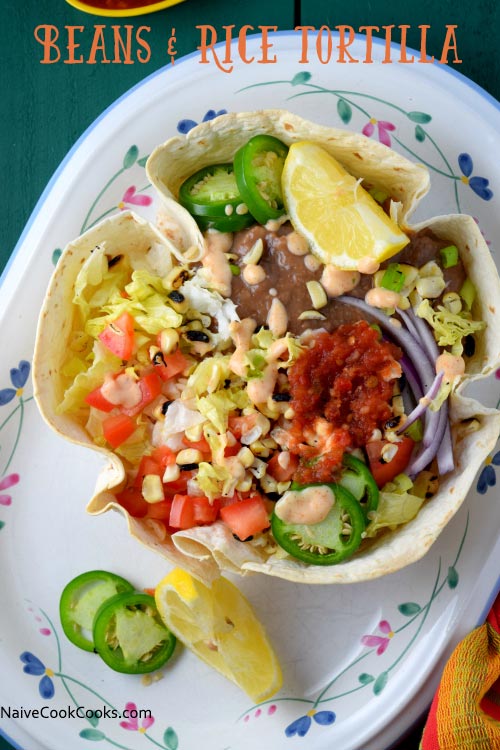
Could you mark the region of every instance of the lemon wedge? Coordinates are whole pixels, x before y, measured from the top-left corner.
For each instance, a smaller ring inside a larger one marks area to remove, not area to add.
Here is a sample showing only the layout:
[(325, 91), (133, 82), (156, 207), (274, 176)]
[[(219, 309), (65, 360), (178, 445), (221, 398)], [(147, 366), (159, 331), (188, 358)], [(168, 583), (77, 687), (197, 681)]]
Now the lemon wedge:
[(408, 238), (365, 189), (355, 177), (351, 175), (323, 148), (313, 142), (301, 141), (291, 145), (283, 168), (282, 185), (286, 209), (295, 228), (307, 238), (313, 254), (326, 264), (332, 264), (341, 269), (356, 270), (361, 259), (368, 258), (379, 263), (395, 254), (409, 242)]
[(216, 579), (209, 588), (183, 570), (175, 568), (156, 586), (155, 597), (157, 609), (168, 628), (191, 650), (200, 658), (236, 684), (256, 703), (266, 700), (276, 693), (282, 686), (282, 674), (278, 660), (262, 626), (257, 619), (249, 603), (236, 586), (223, 577)]

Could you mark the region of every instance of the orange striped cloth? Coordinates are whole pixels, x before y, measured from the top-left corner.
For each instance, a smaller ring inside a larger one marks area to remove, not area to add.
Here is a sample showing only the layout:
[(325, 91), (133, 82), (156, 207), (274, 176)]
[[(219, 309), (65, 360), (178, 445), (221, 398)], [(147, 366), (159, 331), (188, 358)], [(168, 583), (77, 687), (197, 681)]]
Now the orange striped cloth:
[(434, 697), (423, 733), (420, 750), (500, 750), (500, 594), (496, 600), (484, 624), (473, 631), (459, 643), (446, 665), (437, 691)]

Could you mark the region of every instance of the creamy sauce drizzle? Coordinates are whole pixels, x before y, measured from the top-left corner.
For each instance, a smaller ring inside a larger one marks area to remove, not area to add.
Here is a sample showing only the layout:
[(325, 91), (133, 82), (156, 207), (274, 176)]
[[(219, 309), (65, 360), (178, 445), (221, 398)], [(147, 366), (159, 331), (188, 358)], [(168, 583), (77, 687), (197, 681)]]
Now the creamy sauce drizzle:
[(205, 236), (206, 249), (201, 261), (206, 273), (210, 285), (224, 297), (229, 297), (231, 293), (231, 289), (232, 275), (228, 259), (225, 253), (231, 248), (232, 242), (232, 234), (213, 231), (208, 231)]
[(448, 352), (444, 352), (436, 359), (436, 373), (443, 372), (444, 380), (447, 382), (451, 382), (456, 378), (464, 374), (465, 370), (465, 360), (460, 356), (454, 356)]
[(275, 297), (272, 301), (267, 317), (267, 323), (274, 336), (278, 337), (282, 336), (286, 333), (288, 324), (288, 315), (285, 307), (279, 299)]
[(106, 400), (115, 405), (120, 405), (126, 408), (132, 408), (138, 405), (142, 398), (142, 393), (138, 382), (131, 376), (126, 373), (121, 373), (115, 378), (110, 374), (107, 375), (101, 389), (102, 394)]
[(356, 287), (360, 279), (360, 274), (356, 271), (347, 271), (336, 268), (335, 265), (327, 264), (324, 269), (320, 280), (322, 285), (329, 297), (335, 297), (340, 296), (350, 291)]
[(376, 259), (369, 256), (362, 258), (358, 261), (357, 268), (360, 273), (373, 275), (379, 270), (380, 264), (376, 260)]
[(297, 524), (312, 525), (322, 522), (327, 516), (335, 502), (335, 498), (334, 494), (330, 488), (326, 486), (316, 486), (307, 488), (301, 491), (295, 491), (291, 490), (284, 493), (280, 500), (275, 504), (275, 513), (284, 523), (291, 524)]
[(245, 356), (249, 349), (251, 342), (251, 338), (256, 326), (255, 321), (251, 318), (246, 318), (239, 322), (232, 322), (229, 327), (232, 340), (235, 346), (235, 350), (230, 359), (229, 365), (231, 370), (236, 374), (240, 376), (245, 376), (247, 365), (245, 361)]
[(367, 304), (377, 308), (393, 308), (398, 307), (401, 301), (401, 297), (399, 293), (379, 287), (369, 289), (365, 296), (365, 301)]

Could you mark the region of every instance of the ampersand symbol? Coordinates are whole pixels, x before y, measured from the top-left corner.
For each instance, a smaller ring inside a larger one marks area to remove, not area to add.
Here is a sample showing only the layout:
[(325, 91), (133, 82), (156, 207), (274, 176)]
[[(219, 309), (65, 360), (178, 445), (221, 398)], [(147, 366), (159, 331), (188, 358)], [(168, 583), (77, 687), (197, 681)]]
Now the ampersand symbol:
[(167, 53), (171, 58), (171, 64), (174, 65), (175, 57), (177, 53), (175, 49), (176, 38), (175, 33), (175, 28), (172, 28), (170, 37), (168, 41)]

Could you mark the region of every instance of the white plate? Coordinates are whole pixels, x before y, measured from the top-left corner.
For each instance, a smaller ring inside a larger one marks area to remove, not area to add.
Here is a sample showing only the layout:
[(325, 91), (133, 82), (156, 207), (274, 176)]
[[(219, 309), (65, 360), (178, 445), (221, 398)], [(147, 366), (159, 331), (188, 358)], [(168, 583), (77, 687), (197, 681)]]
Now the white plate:
[[(131, 750), (154, 746), (168, 750), (242, 750), (258, 747), (280, 750), (292, 747), (382, 750), (401, 736), (428, 706), (449, 651), (484, 615), (498, 587), (500, 508), (493, 485), (500, 452), (481, 473), (482, 493), (474, 490), (426, 557), (408, 569), (373, 582), (348, 586), (311, 587), (255, 576), (239, 582), (270, 634), (283, 666), (284, 687), (273, 701), (254, 707), (241, 692), (186, 651), (179, 651), (159, 682), (144, 688), (139, 678), (112, 673), (95, 657), (72, 646), (61, 634), (57, 602), (65, 582), (85, 570), (103, 567), (128, 577), (137, 587), (154, 586), (166, 572), (165, 562), (129, 539), (120, 516), (87, 517), (84, 510), (102, 459), (57, 437), (43, 424), (34, 404), (28, 369), (32, 354), (37, 316), (58, 248), (123, 203), (152, 218), (152, 195), (144, 174), (144, 159), (155, 145), (177, 132), (183, 119), (200, 121), (208, 112), (283, 107), (322, 123), (372, 131), (390, 137), (393, 148), (429, 165), (433, 188), (418, 210), (417, 218), (460, 210), (475, 215), (487, 239), (499, 235), (500, 166), (490, 155), (500, 153), (500, 114), (497, 102), (454, 71), (437, 65), (320, 64), (312, 53), (310, 65), (300, 65), (299, 36), (288, 31), (274, 36), (275, 65), (237, 64), (231, 76), (218, 71), (214, 64), (200, 65), (197, 53), (153, 75), (115, 103), (88, 131), (64, 161), (42, 197), (3, 278), (1, 293), (0, 440), (0, 555), (2, 570), (1, 704), (11, 709), (10, 720), (3, 713), (2, 724), (8, 735), (27, 748), (88, 748), (91, 741)], [(63, 718), (69, 708), (122, 710), (128, 701), (151, 712), (155, 722), (121, 727), (119, 718)], [(474, 176), (488, 177), (491, 194), (473, 192), (486, 187), (461, 172), (458, 156), (469, 153)], [(499, 382), (493, 378), (480, 386), (480, 396), (489, 406), (498, 403)], [(18, 713), (44, 707), (54, 718), (29, 718)], [(255, 38), (248, 49), (258, 57), (260, 39)], [(384, 47), (377, 42), (373, 54), (380, 59)], [(26, 651), (40, 659), (26, 664)]]

